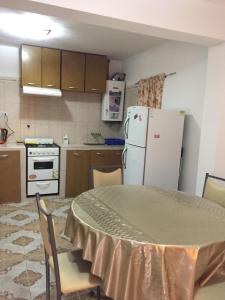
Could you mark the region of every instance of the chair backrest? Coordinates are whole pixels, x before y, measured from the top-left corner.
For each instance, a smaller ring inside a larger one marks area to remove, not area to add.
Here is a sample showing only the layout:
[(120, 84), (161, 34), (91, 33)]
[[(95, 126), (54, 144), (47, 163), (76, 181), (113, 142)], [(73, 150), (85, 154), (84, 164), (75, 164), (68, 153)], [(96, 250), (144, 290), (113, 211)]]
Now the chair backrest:
[(212, 201), (213, 201), (222, 206), (225, 207), (225, 179), (223, 178), (211, 175), (208, 173), (206, 173), (205, 180), (202, 197), (203, 197)]
[(56, 246), (55, 236), (54, 231), (54, 225), (52, 217), (53, 216), (49, 213), (48, 213), (46, 205), (44, 200), (40, 199), (40, 195), (36, 193), (36, 201), (39, 215), (40, 225), (40, 229), (44, 246), (45, 254), (45, 259), (48, 261), (52, 256), (54, 266), (55, 276), (56, 280), (57, 288), (61, 287), (60, 282), (59, 268), (58, 261)]
[(103, 186), (115, 185), (119, 185), (122, 184), (122, 170), (121, 166), (115, 165), (111, 165), (109, 166), (95, 166), (91, 168), (90, 184), (90, 188), (95, 188)]

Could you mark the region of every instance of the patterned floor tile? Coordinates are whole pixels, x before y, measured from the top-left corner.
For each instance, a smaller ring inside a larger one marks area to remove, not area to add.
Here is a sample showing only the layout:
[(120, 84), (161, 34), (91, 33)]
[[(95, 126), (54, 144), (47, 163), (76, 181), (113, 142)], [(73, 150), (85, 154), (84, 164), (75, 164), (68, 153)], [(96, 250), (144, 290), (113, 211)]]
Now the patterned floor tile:
[[(46, 300), (45, 293), (45, 265), (43, 243), (41, 238), (37, 208), (34, 198), (28, 201), (23, 203), (8, 204), (0, 205), (0, 300)], [(64, 231), (67, 214), (71, 203), (71, 199), (51, 199), (47, 201), (47, 208), (53, 214), (55, 225), (58, 251), (61, 252), (75, 249), (64, 235)], [(70, 296), (64, 297), (65, 300), (93, 300), (97, 297), (88, 295), (88, 291)], [(56, 300), (54, 276), (51, 273), (51, 299)]]
[(26, 271), (27, 271), (26, 265), (26, 261), (22, 261), (22, 262), (11, 267), (11, 268), (8, 272), (1, 274), (0, 273), (0, 278), (1, 286), (0, 295), (4, 295), (7, 296), (6, 299), (11, 299), (12, 296), (16, 299), (30, 299), (31, 296), (29, 287), (28, 286), (28, 279)]
[(31, 222), (38, 219), (38, 214), (35, 212), (31, 212), (26, 210), (18, 209), (14, 211), (0, 217), (0, 223), (3, 224), (8, 224), (12, 225), (23, 226), (30, 223)]
[(7, 224), (7, 227), (6, 224), (0, 224), (0, 239), (3, 238), (7, 237), (8, 236), (12, 233), (14, 233), (22, 229), (21, 228), (21, 227), (15, 225)]
[(15, 253), (10, 252), (12, 251), (6, 250), (0, 250), (0, 276), (1, 274), (5, 274), (9, 271), (16, 265), (23, 261), (24, 261), (24, 256), (23, 254)]
[(0, 242), (0, 250), (7, 250), (11, 251), (15, 253), (26, 254), (33, 250), (37, 249), (41, 244), (42, 246), (42, 241), (39, 233), (35, 233), (31, 231), (24, 230), (20, 230), (20, 231), (15, 232), (6, 237), (1, 239)]

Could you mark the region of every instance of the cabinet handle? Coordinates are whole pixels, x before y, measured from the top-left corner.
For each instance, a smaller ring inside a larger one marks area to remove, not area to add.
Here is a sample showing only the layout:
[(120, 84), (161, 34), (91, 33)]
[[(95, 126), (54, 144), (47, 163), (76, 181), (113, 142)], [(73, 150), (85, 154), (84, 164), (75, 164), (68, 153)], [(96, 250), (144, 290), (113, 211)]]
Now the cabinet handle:
[(47, 84), (47, 87), (55, 87), (55, 86), (51, 84)]
[(27, 85), (35, 86), (35, 83), (31, 82), (28, 82)]
[(74, 86), (70, 86), (67, 88), (72, 89), (76, 89), (78, 88)]
[(80, 157), (81, 155), (79, 153), (75, 152), (72, 154), (77, 157)]
[(0, 159), (3, 159), (8, 158), (9, 155), (3, 154), (1, 156), (0, 154)]
[(104, 153), (98, 152), (95, 154), (99, 156), (104, 156)]
[(92, 91), (99, 91), (99, 89), (97, 88), (91, 88)]
[(116, 153), (117, 156), (121, 156), (121, 153), (119, 152)]

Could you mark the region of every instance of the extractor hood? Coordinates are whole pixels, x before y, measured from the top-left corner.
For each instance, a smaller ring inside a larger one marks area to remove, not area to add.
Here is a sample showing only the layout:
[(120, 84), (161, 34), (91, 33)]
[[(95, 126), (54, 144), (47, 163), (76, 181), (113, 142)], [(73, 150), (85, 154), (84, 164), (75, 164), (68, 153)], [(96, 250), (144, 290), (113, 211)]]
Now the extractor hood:
[(60, 89), (48, 88), (35, 87), (29, 86), (23, 86), (23, 94), (35, 95), (46, 96), (61, 97), (62, 95), (62, 93)]

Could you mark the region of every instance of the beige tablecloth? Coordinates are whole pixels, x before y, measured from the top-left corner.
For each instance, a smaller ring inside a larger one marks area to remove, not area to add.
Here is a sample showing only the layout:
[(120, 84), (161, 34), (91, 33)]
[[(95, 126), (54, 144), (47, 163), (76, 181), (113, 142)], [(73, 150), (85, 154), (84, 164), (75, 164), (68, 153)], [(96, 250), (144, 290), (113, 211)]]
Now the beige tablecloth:
[(183, 193), (144, 186), (111, 186), (88, 191), (74, 199), (67, 219), (66, 234), (75, 246), (83, 249), (83, 258), (92, 262), (92, 273), (102, 278), (104, 292), (109, 296), (116, 300), (189, 300), (193, 299), (195, 283), (204, 282), (222, 265), (225, 255), (225, 209), (207, 200)]

